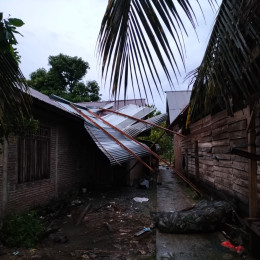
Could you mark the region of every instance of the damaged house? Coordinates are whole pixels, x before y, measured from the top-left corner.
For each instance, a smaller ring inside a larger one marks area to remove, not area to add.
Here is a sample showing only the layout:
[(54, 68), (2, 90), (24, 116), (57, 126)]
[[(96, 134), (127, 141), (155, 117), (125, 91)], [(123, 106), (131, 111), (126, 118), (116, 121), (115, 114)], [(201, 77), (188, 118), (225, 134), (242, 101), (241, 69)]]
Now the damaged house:
[[(30, 89), (33, 100), (32, 112), (34, 117), (39, 123), (38, 131), (22, 136), (12, 136), (4, 143), (0, 157), (0, 216), (16, 211), (21, 211), (42, 204), (46, 204), (53, 198), (61, 196), (72, 190), (84, 187), (105, 186), (120, 183), (132, 185), (143, 169), (144, 165), (149, 168), (149, 160), (142, 159), (150, 155), (147, 146), (138, 144), (133, 138), (143, 131), (154, 127), (143, 123), (134, 125), (138, 118), (145, 118), (153, 109), (130, 104), (120, 109), (121, 113), (133, 116), (132, 120), (122, 115), (108, 114), (103, 118), (95, 116), (99, 108), (93, 108), (93, 112), (81, 106), (70, 105), (70, 103), (57, 97), (51, 98), (35, 90)], [(166, 115), (161, 115), (148, 120), (159, 125), (166, 119)], [(123, 134), (123, 130), (128, 132), (129, 137)], [(138, 167), (131, 167), (134, 163)]]
[[(260, 55), (259, 34), (259, 1), (242, 1), (240, 5), (235, 1), (224, 0), (221, 5), (207, 48), (200, 66), (189, 74), (190, 78), (190, 83), (193, 87), (190, 99), (186, 104), (176, 117), (167, 119), (170, 129), (181, 132), (185, 137), (174, 135), (175, 168), (191, 180), (207, 194), (215, 195), (233, 203), (241, 215), (245, 217), (245, 223), (260, 236), (260, 115), (259, 94), (260, 84), (259, 79)], [(174, 104), (178, 93), (173, 93), (167, 96), (167, 104), (169, 111)], [(223, 28), (226, 21), (230, 24), (230, 28)]]

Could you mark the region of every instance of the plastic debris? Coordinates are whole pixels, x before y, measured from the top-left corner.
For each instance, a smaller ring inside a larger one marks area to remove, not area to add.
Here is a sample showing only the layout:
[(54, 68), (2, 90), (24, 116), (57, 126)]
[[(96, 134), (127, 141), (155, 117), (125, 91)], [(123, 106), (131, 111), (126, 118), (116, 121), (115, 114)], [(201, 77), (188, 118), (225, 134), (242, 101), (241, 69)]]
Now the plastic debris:
[(228, 241), (225, 241), (221, 243), (222, 246), (232, 249), (236, 248), (235, 247), (232, 243)]
[(136, 235), (133, 236), (139, 236), (146, 232), (151, 231), (151, 229), (149, 228), (144, 228), (144, 229), (134, 234)]
[(239, 254), (244, 252), (245, 248), (242, 246), (239, 246), (235, 247), (236, 252), (239, 253)]
[(232, 250), (235, 250), (238, 254), (243, 253), (243, 252), (245, 249), (243, 246), (239, 245), (240, 246), (235, 246), (229, 241), (225, 241), (221, 243), (221, 245), (228, 248)]
[(21, 253), (19, 251), (14, 251), (12, 254), (17, 256)]
[(134, 201), (142, 203), (142, 202), (146, 202), (150, 200), (148, 198), (136, 197), (132, 199), (134, 200)]
[(141, 187), (145, 187), (147, 190), (149, 187), (149, 181), (145, 179), (145, 180), (140, 183), (139, 186)]

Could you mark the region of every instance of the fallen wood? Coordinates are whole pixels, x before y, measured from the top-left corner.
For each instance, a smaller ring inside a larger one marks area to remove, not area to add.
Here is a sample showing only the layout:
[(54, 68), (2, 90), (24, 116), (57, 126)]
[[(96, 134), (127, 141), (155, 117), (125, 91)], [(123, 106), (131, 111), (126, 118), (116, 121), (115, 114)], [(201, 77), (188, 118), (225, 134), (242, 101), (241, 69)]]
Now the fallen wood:
[(113, 233), (113, 229), (111, 225), (109, 223), (105, 222), (105, 224), (107, 228), (110, 233)]
[(80, 215), (78, 219), (77, 224), (78, 226), (82, 221), (82, 220), (87, 212), (91, 206), (91, 204), (88, 204), (85, 208)]

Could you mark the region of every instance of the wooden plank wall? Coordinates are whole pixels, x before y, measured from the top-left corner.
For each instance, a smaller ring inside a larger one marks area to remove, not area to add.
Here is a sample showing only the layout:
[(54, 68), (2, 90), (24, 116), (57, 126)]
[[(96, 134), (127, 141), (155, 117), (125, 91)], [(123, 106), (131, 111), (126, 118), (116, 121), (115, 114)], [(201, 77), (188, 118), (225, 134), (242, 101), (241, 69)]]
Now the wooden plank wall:
[[(185, 174), (196, 182), (198, 186), (204, 187), (221, 195), (226, 199), (234, 201), (245, 213), (248, 209), (248, 159), (240, 156), (231, 154), (231, 149), (235, 148), (248, 151), (248, 136), (246, 130), (250, 116), (249, 109), (247, 108), (238, 112), (232, 117), (227, 116), (227, 112), (223, 111), (213, 116), (210, 115), (198, 121), (190, 126), (190, 135), (182, 143), (182, 153), (185, 157), (186, 161)], [(258, 105), (256, 116), (256, 138), (257, 154), (260, 154), (260, 108)], [(260, 212), (260, 162), (258, 162), (258, 207)], [(196, 152), (196, 141), (198, 147)]]

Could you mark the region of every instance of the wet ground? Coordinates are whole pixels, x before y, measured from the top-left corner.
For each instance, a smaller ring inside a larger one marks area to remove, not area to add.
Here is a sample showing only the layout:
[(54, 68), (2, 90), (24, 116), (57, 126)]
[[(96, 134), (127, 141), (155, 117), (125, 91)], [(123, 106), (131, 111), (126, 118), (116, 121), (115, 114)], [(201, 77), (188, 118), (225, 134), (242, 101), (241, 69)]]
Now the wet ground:
[[(156, 237), (157, 259), (192, 260), (214, 260), (227, 259), (231, 260), (248, 259), (252, 259), (247, 255), (242, 255), (221, 245), (222, 242), (228, 240), (219, 232), (200, 234), (168, 234), (162, 233), (157, 230)], [(159, 167), (162, 174), (162, 184), (157, 187), (157, 210), (162, 212), (177, 211), (191, 207), (197, 202), (191, 197), (194, 197), (195, 193), (184, 187), (183, 181), (176, 177), (171, 170), (166, 167)]]
[[(78, 195), (73, 195), (64, 203), (57, 202), (43, 209), (42, 219), (49, 225), (50, 233), (43, 241), (34, 248), (29, 249), (13, 248), (0, 248), (0, 260), (18, 259), (64, 260), (75, 259), (130, 260), (134, 259), (159, 260), (165, 259), (180, 260), (213, 260), (228, 259), (232, 260), (243, 259), (252, 260), (246, 253), (242, 255), (220, 245), (226, 238), (219, 232), (204, 234), (169, 234), (161, 233), (156, 229), (150, 216), (150, 211), (172, 211), (181, 210), (193, 206), (196, 202), (194, 198), (195, 193), (186, 187), (180, 179), (175, 176), (171, 170), (166, 167), (160, 166), (162, 181), (160, 185), (152, 182), (149, 189), (143, 189), (131, 187), (124, 187), (102, 191), (91, 191)], [(149, 199), (144, 202), (135, 202), (135, 197)], [(145, 228), (150, 228), (150, 230), (139, 235), (136, 234)]]
[[(104, 260), (109, 259), (155, 259), (155, 236), (156, 232), (154, 228), (152, 219), (150, 217), (150, 211), (155, 211), (156, 203), (156, 183), (151, 188), (145, 189), (124, 187), (115, 189), (105, 192), (95, 191), (89, 192), (73, 198), (69, 204), (60, 211), (60, 216), (50, 221), (49, 225), (54, 231), (33, 249), (23, 249), (19, 248), (5, 249), (0, 256), (0, 260), (15, 259), (53, 259), (57, 260), (76, 259), (100, 259)], [(135, 202), (134, 197), (145, 198), (150, 199), (145, 202)], [(135, 234), (146, 228), (150, 228), (150, 230), (138, 236)], [(48, 214), (42, 218), (48, 218)]]

